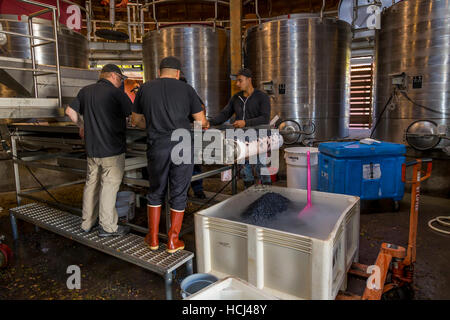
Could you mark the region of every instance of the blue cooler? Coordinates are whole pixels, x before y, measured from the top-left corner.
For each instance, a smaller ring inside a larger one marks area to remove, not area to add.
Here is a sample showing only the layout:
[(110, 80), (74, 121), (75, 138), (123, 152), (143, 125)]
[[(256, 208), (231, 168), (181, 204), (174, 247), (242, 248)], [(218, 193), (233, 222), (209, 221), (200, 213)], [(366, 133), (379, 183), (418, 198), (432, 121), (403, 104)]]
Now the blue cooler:
[(359, 196), (362, 200), (370, 200), (386, 198), (392, 198), (396, 203), (402, 199), (404, 194), (404, 184), (402, 181), (402, 165), (405, 161), (406, 148), (404, 145), (384, 142), (370, 144), (372, 145), (363, 144), (358, 141), (351, 142), (333, 142), (321, 143), (319, 146), (319, 176), (318, 189), (319, 191)]

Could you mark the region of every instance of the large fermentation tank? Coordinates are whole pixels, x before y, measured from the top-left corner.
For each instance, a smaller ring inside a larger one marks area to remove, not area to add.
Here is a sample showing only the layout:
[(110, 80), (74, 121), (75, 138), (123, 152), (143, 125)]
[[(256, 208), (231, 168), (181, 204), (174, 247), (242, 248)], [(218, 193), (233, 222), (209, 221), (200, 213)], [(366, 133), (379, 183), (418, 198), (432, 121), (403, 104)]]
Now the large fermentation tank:
[(247, 31), (245, 45), (245, 65), (253, 71), (254, 85), (260, 89), (264, 90), (271, 96), (272, 116), (278, 115), (283, 120), (291, 119), (299, 123), (304, 130), (310, 133), (310, 122), (314, 124), (316, 132), (308, 137), (323, 140), (347, 136), (349, 123), (350, 65), (351, 26), (346, 22), (331, 18), (321, 18), (317, 15), (303, 14), (297, 14), (278, 18), (252, 27)]
[[(431, 136), (419, 138), (414, 134), (438, 134), (449, 130), (450, 118), (450, 69), (449, 65), (450, 49), (450, 0), (406, 0), (398, 3), (384, 11), (381, 18), (381, 29), (377, 33), (376, 80), (374, 111), (374, 121), (378, 123), (374, 134), (375, 138), (393, 142), (402, 143), (406, 141), (411, 145), (423, 150), (434, 146), (440, 139)], [(407, 97), (398, 91), (391, 103), (385, 108), (394, 87), (393, 80), (400, 84), (405, 89)], [(413, 135), (406, 138), (406, 132)], [(385, 114), (379, 119), (384, 108)], [(405, 77), (400, 76), (403, 72)], [(441, 146), (446, 142), (442, 141)]]
[(159, 64), (164, 57), (170, 56), (174, 56), (181, 60), (182, 70), (189, 84), (193, 86), (196, 91), (205, 104), (208, 117), (212, 117), (218, 114), (223, 107), (227, 104), (230, 93), (229, 62), (228, 36), (226, 30), (203, 25), (178, 25), (174, 26), (165, 27), (149, 32), (144, 36), (143, 45), (143, 58), (145, 79), (146, 81), (154, 79), (158, 77)]
[[(89, 58), (88, 41), (86, 37), (79, 33), (71, 30), (64, 25), (60, 25), (60, 29), (58, 33), (58, 37), (60, 65), (63, 66), (87, 69), (89, 64)], [(6, 35), (6, 41), (0, 42), (0, 56), (5, 56), (9, 57), (31, 59), (30, 46), (29, 38), (12, 35)], [(19, 21), (15, 15), (0, 15), (0, 23), (3, 30), (28, 35), (28, 23), (26, 19)], [(55, 46), (51, 44), (35, 47), (35, 51), (36, 63), (41, 64), (56, 65), (55, 54)], [(33, 21), (33, 34), (42, 37), (53, 38), (53, 28), (50, 21), (35, 18)], [(42, 40), (35, 40), (36, 44), (43, 42)]]

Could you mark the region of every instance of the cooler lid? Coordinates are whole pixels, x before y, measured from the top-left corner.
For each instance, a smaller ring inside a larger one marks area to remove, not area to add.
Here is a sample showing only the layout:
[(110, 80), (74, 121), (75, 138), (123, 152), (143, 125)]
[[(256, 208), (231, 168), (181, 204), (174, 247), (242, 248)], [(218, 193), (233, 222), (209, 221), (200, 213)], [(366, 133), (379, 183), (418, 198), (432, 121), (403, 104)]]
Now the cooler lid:
[(358, 141), (353, 141), (349, 142), (328, 142), (319, 144), (319, 152), (335, 157), (339, 158), (356, 157), (375, 156), (380, 155), (403, 155), (406, 153), (406, 149), (405, 145), (401, 144), (391, 143), (388, 142), (374, 143), (370, 145), (361, 143)]

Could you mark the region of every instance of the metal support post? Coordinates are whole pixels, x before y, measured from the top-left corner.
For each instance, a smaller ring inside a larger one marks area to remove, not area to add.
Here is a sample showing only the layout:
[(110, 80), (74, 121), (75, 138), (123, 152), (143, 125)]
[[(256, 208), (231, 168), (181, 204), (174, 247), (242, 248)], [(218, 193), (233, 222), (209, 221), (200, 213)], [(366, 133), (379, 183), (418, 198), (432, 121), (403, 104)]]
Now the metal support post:
[(32, 63), (33, 75), (33, 81), (34, 97), (37, 98), (38, 96), (38, 88), (36, 76), (36, 61), (34, 52), (35, 52), (34, 34), (33, 27), (32, 18), (28, 18), (28, 23), (29, 33), (31, 37), (29, 38), (30, 44), (30, 50)]
[(21, 193), (20, 176), (19, 169), (19, 165), (14, 160), (18, 159), (17, 145), (17, 141), (18, 137), (14, 135), (11, 135), (11, 146), (13, 158), (13, 165), (15, 182), (16, 190), (16, 198), (18, 206), (22, 205), (21, 204), (21, 197), (18, 195)]
[[(242, 13), (242, 0), (230, 0), (230, 25), (231, 29), (230, 36), (230, 46), (231, 68), (231, 73), (235, 74), (238, 72), (242, 65), (242, 19), (241, 21)], [(232, 95), (236, 93), (238, 89), (235, 84), (235, 82), (233, 79), (232, 84)]]
[(193, 259), (190, 260), (186, 262), (186, 267), (187, 275), (192, 275), (193, 273)]
[(18, 232), (16, 219), (14, 215), (15, 214), (10, 213), (10, 219), (12, 231), (13, 237), (14, 240), (18, 240)]
[[(21, 191), (20, 180), (19, 165), (13, 160), (13, 165), (15, 181), (16, 189), (16, 200), (19, 207), (21, 203), (21, 198), (19, 195)], [(18, 240), (18, 233), (16, 220), (14, 214), (11, 213), (10, 216), (11, 226), (14, 240)], [(18, 159), (17, 158), (17, 141), (16, 143), (17, 136), (13, 135), (11, 135), (11, 144), (13, 159)]]
[(172, 300), (172, 285), (173, 277), (172, 272), (167, 272), (164, 277), (165, 281), (166, 299), (167, 300)]
[(57, 21), (56, 14), (55, 10), (52, 11), (53, 21), (54, 32), (55, 48), (55, 53), (56, 65), (55, 65), (57, 73), (56, 72), (57, 78), (58, 96), (59, 106), (61, 109), (62, 105), (62, 99), (61, 78), (60, 68), (59, 49), (58, 38)]
[(237, 164), (233, 164), (232, 169), (232, 193), (233, 195), (237, 194), (237, 170), (238, 170), (237, 166), (238, 166)]

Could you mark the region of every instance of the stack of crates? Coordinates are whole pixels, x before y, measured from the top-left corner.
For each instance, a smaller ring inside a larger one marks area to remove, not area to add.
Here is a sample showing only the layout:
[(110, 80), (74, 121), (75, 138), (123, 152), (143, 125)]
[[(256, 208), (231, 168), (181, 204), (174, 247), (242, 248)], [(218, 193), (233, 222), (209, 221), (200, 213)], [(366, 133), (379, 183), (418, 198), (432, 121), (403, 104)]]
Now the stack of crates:
[(398, 202), (403, 198), (404, 192), (404, 184), (402, 181), (402, 165), (405, 161), (406, 148), (404, 145), (384, 142), (375, 142), (371, 144), (365, 144), (358, 141), (351, 142), (328, 142), (319, 144), (319, 177), (318, 190), (324, 192), (338, 193), (350, 195), (358, 196), (363, 200), (373, 200), (385, 198), (390, 198), (394, 200), (396, 208), (398, 209)]

